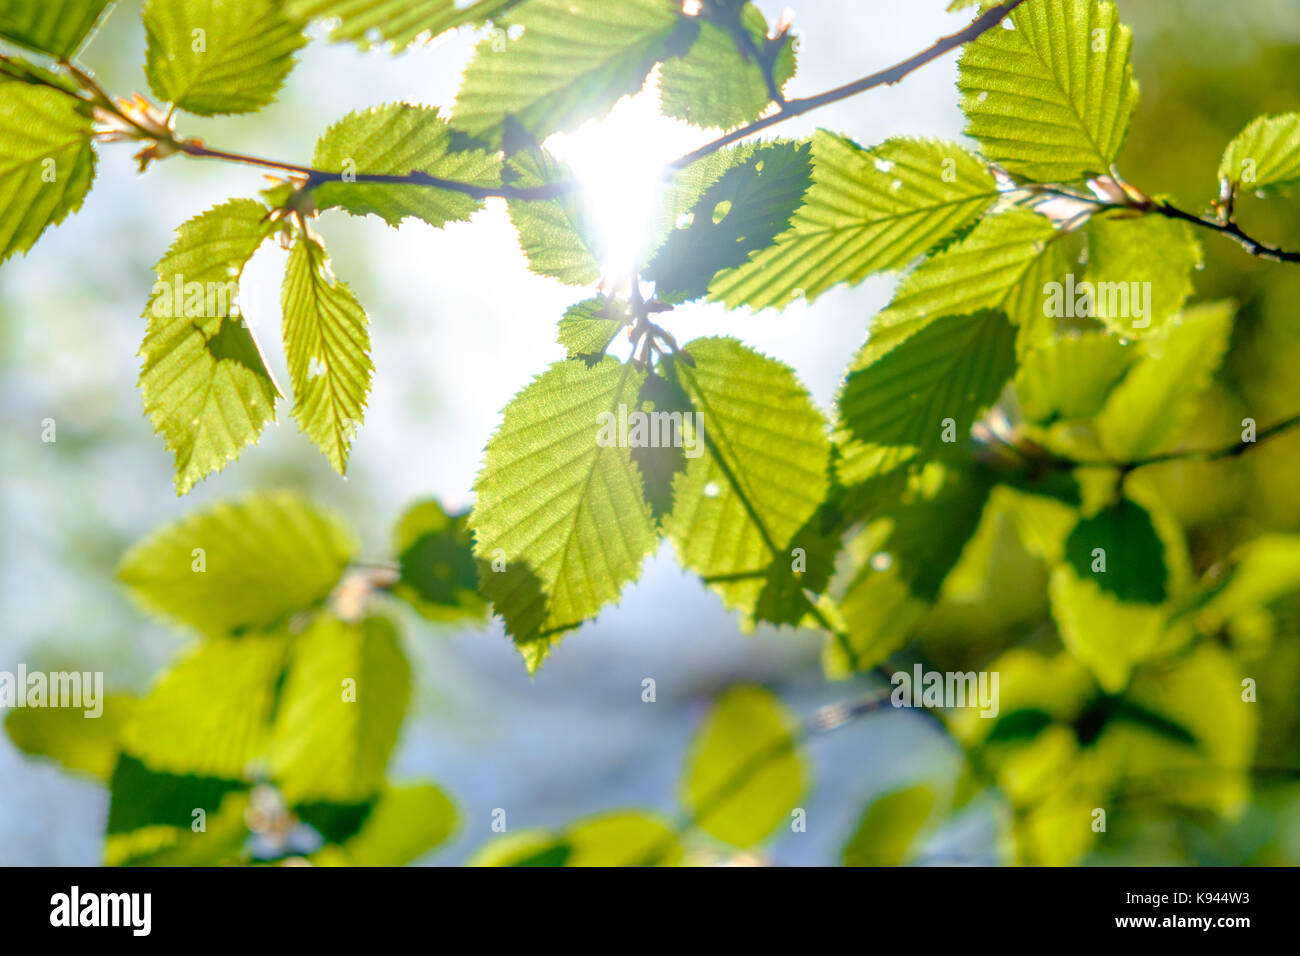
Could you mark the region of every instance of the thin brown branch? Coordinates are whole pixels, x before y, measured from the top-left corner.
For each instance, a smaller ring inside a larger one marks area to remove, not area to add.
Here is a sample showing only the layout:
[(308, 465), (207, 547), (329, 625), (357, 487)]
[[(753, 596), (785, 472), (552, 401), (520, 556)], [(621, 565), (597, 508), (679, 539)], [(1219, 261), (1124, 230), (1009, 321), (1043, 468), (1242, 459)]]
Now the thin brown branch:
[(1300, 263), (1300, 251), (1287, 251), (1264, 243), (1248, 235), (1233, 221), (1222, 222), (1185, 211), (1166, 202), (1162, 202), (1152, 208), (1151, 212), (1173, 219), (1188, 222), (1196, 226), (1216, 232), (1237, 242), (1251, 255), (1271, 261), (1287, 263)]

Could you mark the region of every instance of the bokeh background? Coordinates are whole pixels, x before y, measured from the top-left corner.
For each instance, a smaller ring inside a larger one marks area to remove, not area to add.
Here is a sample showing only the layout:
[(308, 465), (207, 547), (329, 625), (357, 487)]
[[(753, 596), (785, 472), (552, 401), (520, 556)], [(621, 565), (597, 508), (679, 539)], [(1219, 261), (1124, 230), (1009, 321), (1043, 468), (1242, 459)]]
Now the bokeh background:
[[(128, 146), (101, 148), (97, 183), (81, 211), (0, 272), (0, 669), (103, 670), (110, 688), (142, 690), (185, 640), (136, 611), (113, 581), (114, 567), (128, 543), (194, 507), (253, 488), (291, 487), (334, 509), (359, 529), (373, 557), (388, 556), (391, 524), (410, 501), (433, 494), (451, 510), (466, 507), (483, 447), (511, 395), (556, 358), (555, 321), (582, 292), (529, 273), (502, 203), (439, 231), (413, 220), (397, 230), (335, 212), (320, 220), (336, 267), (372, 315), (376, 380), (346, 482), (339, 479), (281, 409), (279, 424), (229, 468), (179, 501), (172, 490), (170, 457), (142, 414), (134, 379), (153, 267), (180, 223), (226, 198), (253, 194), (267, 184), (259, 170), (177, 157), (138, 175)], [(743, 635), (715, 596), (678, 568), (667, 543), (617, 605), (569, 637), (533, 680), (497, 624), (466, 631), (438, 629), (409, 615), (404, 632), (418, 682), (393, 775), (435, 779), (453, 795), (462, 816), (457, 836), (427, 861), (458, 864), (489, 838), (492, 808), (507, 808), (511, 828), (562, 824), (591, 812), (629, 806), (676, 810), (677, 781), (692, 732), (718, 689), (742, 679), (767, 684), (799, 715), (871, 688), (869, 681), (829, 685), (822, 676), (818, 636), (786, 630)], [(1214, 171), (1223, 146), (1253, 116), (1300, 106), (1300, 5), (1292, 0), (1119, 0), (1135, 35), (1134, 59), (1143, 94), (1121, 167), (1130, 181), (1199, 210), (1215, 193)], [(464, 33), (398, 55), (315, 41), (303, 50), (278, 103), (254, 116), (202, 121), (185, 117), (180, 130), (222, 148), (304, 163), (325, 126), (353, 109), (399, 100), (449, 105), (475, 38)], [(908, 781), (951, 779), (959, 762), (950, 741), (914, 713), (893, 710), (812, 742), (807, 832), (780, 835), (764, 852), (782, 864), (834, 863), (868, 799)], [(1230, 244), (1208, 236), (1197, 298), (1234, 297), (1246, 305), (1219, 404), (1247, 401), (1263, 422), (1300, 404), (1300, 271), (1251, 260)], [(678, 309), (664, 322), (679, 339), (729, 333), (791, 364), (824, 408), (895, 280), (879, 276), (779, 313), (729, 314), (708, 305)], [(939, 1), (802, 0), (796, 7), (801, 63), (787, 95), (808, 95), (901, 59), (968, 21)], [(108, 792), (21, 754), (0, 734), (0, 864), (95, 864), (99, 859)], [(961, 138), (953, 54), (900, 83), (781, 126), (781, 135), (803, 135), (822, 124), (868, 144), (899, 134)], [(1264, 793), (1244, 819), (1201, 838), (1163, 829), (1129, 851), (1144, 862), (1300, 861), (1300, 811), (1289, 787)], [(625, 103), (613, 122), (568, 142), (569, 159), (597, 171), (625, 156), (670, 158), (708, 137)], [(1300, 443), (1288, 437), (1258, 450), (1252, 489), (1218, 489), (1222, 509), (1256, 511), (1273, 530), (1300, 531)], [(114, 93), (145, 91), (139, 2), (119, 2), (82, 58)], [(288, 378), (279, 345), (281, 250), (268, 244), (246, 271), (240, 300), (280, 382)], [(995, 862), (1004, 858), (989, 805), (977, 800), (924, 847), (919, 862)], [(1243, 207), (1243, 222), (1279, 243), (1300, 246), (1298, 206), (1281, 201)], [(1192, 474), (1177, 472), (1168, 493), (1209, 546), (1219, 516)], [(1272, 762), (1294, 764), (1300, 742), (1293, 702), (1272, 714), (1262, 738)], [(1028, 590), (1013, 564), (990, 604)], [(657, 680), (658, 702), (640, 701), (644, 677)], [(57, 421), (57, 443), (40, 441), (45, 418)], [(758, 2), (772, 20), (785, 3)]]

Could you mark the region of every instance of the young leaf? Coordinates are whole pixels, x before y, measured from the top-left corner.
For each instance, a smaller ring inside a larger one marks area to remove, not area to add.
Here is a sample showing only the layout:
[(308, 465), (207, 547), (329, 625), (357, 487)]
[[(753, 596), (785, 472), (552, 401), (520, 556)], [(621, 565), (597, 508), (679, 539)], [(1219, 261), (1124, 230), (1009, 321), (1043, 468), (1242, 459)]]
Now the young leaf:
[(144, 606), (211, 637), (269, 629), (301, 610), (314, 606), (328, 596), (354, 553), (355, 543), (346, 528), (299, 497), (285, 493), (254, 495), (195, 511), (138, 542), (124, 557), (117, 575)]
[(673, 481), (673, 507), (662, 523), (683, 566), (698, 573), (721, 596), (726, 606), (739, 609), (746, 618), (796, 623), (809, 606), (799, 591), (796, 548), (807, 550), (817, 536), (808, 525), (827, 496), (829, 447), (824, 416), (790, 368), (730, 338), (695, 339), (684, 347), (694, 363), (673, 360), (671, 374), (699, 416), (692, 448), (686, 448), (687, 466)]
[(572, 867), (675, 866), (683, 853), (680, 840), (668, 822), (648, 813), (624, 811), (604, 814), (577, 821), (558, 833), (545, 831), (527, 831), (492, 841), (470, 861), (474, 866), (514, 867), (553, 866)]
[(1159, 216), (1145, 216), (1134, 219), (1094, 218), (1088, 225), (1088, 267), (1086, 279), (1093, 286), (1092, 314), (1122, 336), (1142, 336), (1162, 327), (1168, 318), (1180, 311), (1193, 290), (1193, 271), (1203, 263), (1201, 246), (1189, 224)]
[(979, 142), (984, 155), (1013, 174), (1042, 182), (1066, 182), (1108, 172), (1122, 145), (1138, 94), (1130, 63), (1131, 33), (1109, 0), (1036, 0), (1020, 5), (1010, 16), (1011, 29), (991, 29), (966, 47), (960, 61), (958, 88), (963, 92), (961, 107), (970, 121), (965, 132)]
[(923, 829), (934, 808), (935, 798), (930, 788), (922, 784), (890, 791), (873, 799), (863, 812), (855, 832), (843, 852), (843, 861), (845, 866), (898, 866), (903, 864), (919, 832)]
[(1235, 190), (1242, 187), (1261, 191), (1284, 189), (1300, 181), (1300, 111), (1277, 116), (1262, 116), (1255, 119), (1227, 146), (1219, 167), (1219, 177)]
[(855, 364), (867, 364), (916, 330), (945, 315), (966, 315), (982, 310), (1001, 310), (1020, 330), (1018, 345), (1026, 345), (1048, 338), (1053, 327), (1046, 315), (1048, 283), (1059, 280), (1071, 269), (1065, 240), (1068, 235), (1055, 229), (1046, 217), (1021, 208), (981, 219), (966, 236), (926, 260), (901, 280), (891, 304), (872, 321), (869, 337)]
[(281, 396), (258, 346), (237, 308), (238, 280), (244, 266), (271, 230), (266, 207), (253, 199), (232, 200), (186, 222), (177, 231), (177, 238), (155, 268), (158, 278), (144, 314), (148, 324), (140, 351), (143, 361), (139, 382), (145, 411), (175, 457), (177, 495), (186, 494), (198, 480), (225, 467), (248, 444), (256, 440), (267, 423), (274, 420), (276, 399)]
[(568, 358), (602, 356), (618, 333), (628, 325), (628, 319), (603, 295), (572, 305), (558, 324), (558, 342), (565, 347)]
[(298, 236), (288, 258), (282, 291), (283, 337), (294, 394), (293, 416), (302, 430), (317, 444), (336, 471), (344, 475), (351, 443), (362, 422), (373, 371), (367, 315), (346, 285), (334, 279), (324, 247), (314, 238), (305, 234)]
[(61, 60), (70, 60), (92, 31), (111, 0), (0, 0), (0, 38)]
[(410, 667), (391, 622), (375, 616), (353, 624), (323, 614), (295, 641), (289, 673), (282, 690), (270, 746), (270, 770), (287, 802), (323, 801), (345, 803), (369, 800), (381, 791), (390, 754), (397, 741), (410, 693)]
[(362, 867), (395, 867), (414, 862), (447, 840), (454, 831), (456, 823), (455, 805), (444, 791), (432, 784), (387, 786), (379, 795), (359, 832), (343, 841), (338, 847), (327, 847), (312, 857), (316, 865), (346, 865)]
[(148, 45), (145, 72), (151, 88), (157, 96), (188, 112), (203, 116), (252, 112), (272, 102), (293, 66), (293, 54), (307, 42), (298, 25), (285, 16), (277, 0), (148, 0), (143, 13)]
[(58, 224), (69, 214), (79, 209), (91, 186), (95, 172), (95, 155), (90, 139), (94, 128), (88, 107), (55, 90), (4, 78), (0, 83), (0, 207), (6, 211), (0, 222), (0, 263), (16, 252), (27, 252), (48, 226)]
[(286, 5), (290, 15), (298, 20), (325, 19), (337, 22), (329, 36), (334, 42), (356, 42), (364, 46), (374, 34), (392, 44), (396, 53), (423, 35), (431, 41), (443, 33), (467, 24), (482, 24), (521, 0), (392, 0), (288, 0)]
[(436, 108), (397, 103), (349, 113), (324, 133), (314, 149), (313, 168), (340, 174), (316, 186), (314, 197), (319, 208), (341, 208), (354, 216), (377, 215), (393, 227), (410, 215), (436, 226), (467, 218), (482, 206), (482, 201), (460, 192), (436, 188), (428, 185), (356, 182), (358, 174), (407, 175), (416, 172), (451, 181), (488, 186), (500, 183), (500, 160), (481, 150), (454, 150), (451, 130)]
[(811, 301), (839, 282), (855, 284), (874, 272), (900, 269), (946, 237), (975, 220), (997, 197), (996, 185), (984, 162), (961, 147), (935, 140), (893, 139), (867, 151), (845, 138), (820, 129), (812, 141), (812, 183), (786, 231), (771, 246), (754, 253), (748, 261), (714, 279), (710, 286), (711, 297), (733, 309), (744, 304), (756, 309), (772, 306), (782, 308), (799, 297)]
[(1147, 511), (1135, 502), (1124, 499), (1117, 504), (1079, 522), (1065, 543), (1065, 559), (1073, 568), (1080, 579), (1095, 573), (1098, 587), (1126, 603), (1161, 604), (1168, 595), (1167, 572), (1164, 559), (1164, 546)]
[(852, 365), (840, 396), (837, 446), (841, 452), (837, 468), (842, 485), (857, 485), (909, 462), (931, 458), (949, 444), (963, 441), (980, 415), (996, 400), (1015, 369), (1015, 329), (1001, 312), (985, 310), (968, 315), (951, 315), (936, 319), (880, 356), (873, 353), (870, 341)]
[(1194, 399), (1208, 385), (1227, 348), (1235, 311), (1233, 303), (1215, 303), (1192, 308), (1180, 318), (1171, 319), (1157, 334), (1143, 340), (1144, 357), (1113, 390), (1096, 421), (1102, 447), (1117, 461), (1133, 461), (1163, 450), (1179, 430), (1194, 407)]
[(1046, 425), (1056, 421), (1091, 417), (1100, 411), (1111, 391), (1138, 358), (1137, 350), (1110, 334), (1094, 331), (1053, 339), (1031, 350), (1024, 356), (1016, 377), (1016, 388), (1023, 414), (1030, 421)]
[(123, 750), (157, 772), (246, 780), (255, 761), (265, 757), (279, 682), (287, 661), (289, 642), (286, 633), (246, 638), (214, 638), (198, 644), (157, 681), (148, 694), (138, 702), (124, 728), (121, 740)]
[(487, 608), (477, 592), (478, 577), (473, 555), (467, 513), (448, 515), (437, 501), (429, 499), (411, 506), (398, 522), (396, 530), (396, 549), (401, 577), (393, 590), (395, 596), (408, 602), (425, 618), (437, 621), (451, 621), (483, 618)]
[[(751, 52), (744, 51), (732, 31), (717, 23), (706, 21), (701, 24), (699, 35), (686, 54), (665, 62), (661, 69), (659, 84), (662, 113), (702, 127), (729, 129), (759, 118), (771, 101), (771, 94), (761, 65)], [(763, 50), (769, 26), (761, 11), (750, 3), (744, 3), (734, 17), (734, 29), (747, 31), (753, 42), (755, 51)], [(794, 37), (786, 35), (774, 57), (773, 77), (779, 91), (793, 77), (796, 67)]]
[[(589, 285), (600, 277), (599, 252), (579, 194), (575, 191), (547, 200), (511, 201), (508, 205), (511, 220), (518, 232), (521, 246), (533, 272), (573, 285)], [(508, 163), (517, 176), (513, 184), (520, 187), (535, 187), (569, 178), (573, 175), (564, 165), (540, 150), (517, 153)]]
[(502, 423), (490, 441), (475, 486), (476, 501), (470, 519), (480, 571), (481, 592), (492, 601), (532, 671), (546, 656), (552, 636), (577, 626), (619, 595), (623, 586), (637, 577), (643, 559), (654, 549), (658, 536), (629, 449), (616, 433), (619, 420), (635, 409), (644, 373), (609, 356), (590, 367), (580, 359), (556, 363), (515, 397), (505, 411)]
[(704, 190), (698, 201), (681, 219), (646, 266), (644, 277), (656, 283), (656, 298), (675, 303), (706, 295), (715, 273), (744, 264), (752, 252), (768, 247), (790, 222), (811, 182), (811, 158), (808, 143), (782, 141), (737, 149), (736, 162)]
[(1204, 633), (1214, 633), (1232, 616), (1259, 607), (1266, 606), (1289, 594), (1300, 590), (1300, 535), (1264, 534), (1248, 542), (1234, 555), (1236, 564), (1224, 585), (1198, 612), (1198, 627)]
[(1165, 632), (1167, 613), (1161, 606), (1147, 603), (1128, 603), (1103, 588), (1094, 573), (1082, 574), (1068, 562), (1053, 569), (1049, 587), (1052, 610), (1062, 641), (1071, 654), (1091, 670), (1104, 690), (1112, 694), (1123, 690), (1136, 666), (1153, 654)]
[(976, 531), (988, 499), (990, 483), (983, 474), (950, 468), (943, 471), (940, 485), (928, 493), (884, 507), (875, 502), (874, 512), (880, 516), (863, 530), (850, 546), (856, 570), (839, 601), (847, 629), (845, 644), (832, 651), (839, 670), (847, 672), (869, 670), (905, 644), (939, 592), (945, 577), (958, 561), (967, 542)]
[(120, 752), (119, 738), (123, 724), (129, 717), (136, 702), (134, 698), (117, 695), (106, 695), (102, 701), (102, 711), (99, 717), (88, 720), (86, 710), (66, 707), (35, 708), (25, 707), (10, 710), (3, 724), (13, 747), (27, 755), (49, 758), (57, 762), (66, 770), (84, 773), (103, 782), (110, 780)]
[(807, 772), (797, 746), (797, 724), (775, 695), (759, 687), (742, 686), (729, 689), (718, 701), (692, 744), (683, 780), (683, 803), (691, 812), (696, 825), (718, 839), (744, 849), (758, 843), (789, 818), (805, 792)]
[(507, 15), (511, 35), (523, 28), (518, 38), (488, 37), (480, 42), (464, 76), (453, 113), (454, 127), (500, 147), (508, 118), (516, 122), (538, 143), (555, 131), (571, 129), (589, 117), (605, 112), (621, 97), (638, 91), (656, 62), (685, 51), (697, 32), (698, 20), (682, 16), (681, 5), (673, 0), (530, 0)]

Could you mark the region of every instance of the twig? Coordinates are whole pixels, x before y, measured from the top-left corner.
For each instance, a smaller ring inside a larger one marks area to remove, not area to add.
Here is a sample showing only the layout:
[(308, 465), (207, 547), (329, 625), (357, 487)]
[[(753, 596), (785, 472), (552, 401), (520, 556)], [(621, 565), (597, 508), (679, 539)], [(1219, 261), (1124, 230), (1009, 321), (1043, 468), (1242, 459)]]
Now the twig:
[(1207, 218), (1185, 211), (1166, 202), (1161, 202), (1152, 208), (1152, 212), (1169, 218), (1188, 222), (1192, 224), (1221, 234), (1239, 243), (1250, 254), (1266, 260), (1287, 263), (1300, 263), (1300, 251), (1287, 251), (1264, 243), (1248, 235), (1233, 221), (1222, 222)]

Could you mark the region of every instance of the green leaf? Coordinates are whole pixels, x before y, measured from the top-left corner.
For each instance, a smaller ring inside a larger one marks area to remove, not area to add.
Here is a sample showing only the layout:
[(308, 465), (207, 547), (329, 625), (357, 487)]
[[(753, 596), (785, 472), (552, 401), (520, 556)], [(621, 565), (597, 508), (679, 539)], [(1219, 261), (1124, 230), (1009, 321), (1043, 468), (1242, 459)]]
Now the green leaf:
[(558, 342), (565, 347), (568, 358), (602, 356), (618, 333), (629, 324), (628, 318), (616, 304), (601, 295), (570, 306), (559, 323)]
[[(662, 112), (698, 126), (729, 129), (757, 119), (772, 101), (761, 63), (752, 54), (761, 51), (773, 58), (775, 82), (779, 91), (793, 77), (796, 67), (794, 38), (788, 35), (782, 38), (779, 51), (764, 51), (769, 26), (761, 11), (750, 3), (734, 7), (726, 25), (709, 21), (701, 23), (699, 35), (686, 54), (665, 62), (661, 69), (659, 83)], [(753, 51), (742, 51), (735, 33), (746, 30), (754, 43)]]
[(295, 641), (289, 673), (282, 689), (270, 746), (270, 771), (288, 803), (323, 801), (345, 803), (369, 800), (381, 791), (391, 750), (396, 744), (410, 694), (410, 667), (391, 622), (374, 616), (353, 624), (323, 614)]
[(1143, 358), (1111, 393), (1096, 421), (1102, 447), (1118, 461), (1135, 461), (1165, 449), (1195, 407), (1194, 400), (1207, 387), (1224, 356), (1232, 329), (1235, 305), (1221, 302), (1195, 307), (1179, 318), (1172, 319), (1156, 334), (1142, 340)]
[(123, 725), (130, 717), (136, 702), (134, 698), (117, 695), (106, 695), (96, 704), (103, 704), (100, 716), (90, 717), (86, 709), (64, 707), (42, 708), (23, 707), (10, 710), (4, 722), (4, 727), (14, 747), (26, 754), (55, 760), (66, 770), (82, 772), (106, 783), (112, 774), (120, 752), (119, 738)]
[(809, 605), (800, 590), (802, 572), (794, 570), (797, 549), (822, 544), (809, 524), (828, 494), (829, 444), (824, 416), (789, 367), (729, 338), (696, 339), (684, 347), (693, 361), (673, 360), (671, 374), (698, 414), (693, 444), (683, 446), (688, 462), (673, 484), (674, 506), (662, 523), (682, 566), (698, 573), (722, 598), (726, 606), (739, 609), (746, 618), (795, 624)]
[(392, 44), (395, 53), (422, 36), (431, 41), (443, 33), (467, 24), (480, 25), (521, 0), (477, 0), (471, 3), (464, 0), (287, 0), (288, 13), (297, 20), (326, 19), (337, 21), (330, 34), (330, 39), (336, 42), (357, 42), (364, 46), (373, 34)]
[[(597, 280), (601, 273), (599, 255), (592, 228), (582, 205), (582, 197), (578, 191), (570, 191), (551, 200), (515, 200), (508, 204), (511, 220), (518, 232), (521, 246), (529, 262), (530, 269), (539, 275), (550, 276), (572, 285), (589, 285)], [(518, 174), (512, 185), (525, 188), (541, 186), (570, 179), (573, 174), (564, 165), (540, 150), (518, 153), (510, 159), (510, 168)]]
[(811, 301), (841, 281), (854, 285), (873, 273), (899, 269), (975, 219), (989, 207), (997, 196), (996, 185), (984, 162), (961, 147), (935, 140), (893, 139), (867, 151), (846, 138), (819, 129), (812, 142), (812, 183), (788, 228), (771, 246), (754, 253), (748, 262), (715, 278), (710, 286), (711, 297), (733, 309), (743, 304), (758, 309), (773, 305), (781, 309), (798, 298)]
[(411, 215), (439, 227), (450, 221), (467, 219), (482, 206), (482, 200), (460, 192), (419, 184), (391, 184), (354, 181), (363, 174), (406, 176), (416, 172), (441, 179), (487, 187), (500, 183), (500, 160), (479, 149), (454, 150), (451, 130), (436, 108), (398, 102), (349, 114), (325, 131), (315, 147), (313, 168), (339, 174), (338, 178), (326, 180), (315, 188), (315, 200), (320, 209), (339, 208), (359, 217), (373, 213), (394, 227)]
[(1164, 546), (1147, 511), (1139, 505), (1125, 499), (1076, 525), (1065, 544), (1065, 559), (1073, 568), (1080, 579), (1092, 576), (1102, 590), (1127, 603), (1161, 604), (1167, 597), (1167, 572), (1164, 562)]
[(553, 132), (572, 129), (586, 119), (606, 111), (622, 96), (638, 92), (656, 62), (685, 51), (698, 31), (698, 20), (682, 16), (680, 3), (670, 0), (623, 0), (617, 4), (602, 0), (531, 0), (508, 13), (509, 37), (495, 36), (482, 40), (465, 72), (452, 117), (456, 128), (496, 146), (502, 145), (507, 119), (517, 123), (537, 143)]
[(324, 247), (315, 238), (302, 233), (295, 242), (287, 262), (282, 291), (283, 337), (294, 394), (293, 415), (303, 432), (315, 442), (339, 474), (345, 474), (351, 442), (361, 424), (373, 374), (367, 315), (347, 286), (334, 278)]
[(944, 315), (968, 315), (983, 310), (1000, 310), (1021, 329), (1020, 342), (1044, 337), (1046, 284), (1063, 276), (1070, 268), (1065, 239), (1068, 234), (1057, 231), (1046, 217), (1027, 210), (1015, 209), (979, 220), (968, 235), (929, 258), (902, 279), (890, 305), (873, 320), (868, 339), (854, 365), (867, 365), (923, 326)]
[[(161, 851), (172, 849), (190, 835), (196, 809), (205, 811), (209, 819), (221, 816), (232, 801), (242, 801), (245, 784), (224, 779), (152, 772), (141, 761), (124, 754), (118, 761), (110, 781), (110, 800), (106, 832), (105, 861), (108, 866), (144, 862)], [(241, 835), (246, 835), (241, 812), (239, 822)], [(222, 860), (209, 858), (209, 865)]]
[(1218, 174), (1220, 179), (1230, 184), (1233, 190), (1243, 187), (1263, 191), (1284, 189), (1300, 182), (1300, 111), (1276, 116), (1261, 116), (1252, 121), (1227, 147), (1220, 163)]
[(1046, 424), (1056, 421), (1091, 417), (1100, 411), (1112, 389), (1138, 358), (1137, 350), (1112, 335), (1102, 332), (1077, 332), (1067, 337), (1053, 339), (1031, 350), (1024, 356), (1016, 377), (1016, 386), (1022, 410), (1029, 421)]
[(671, 303), (705, 296), (716, 273), (743, 265), (753, 252), (767, 248), (787, 226), (811, 183), (811, 153), (807, 143), (781, 141), (733, 150), (736, 161), (704, 191), (691, 209), (681, 217), (646, 267), (644, 277), (655, 282), (656, 297)]
[(139, 381), (145, 411), (175, 457), (175, 484), (178, 495), (186, 494), (199, 479), (223, 468), (275, 418), (275, 401), (281, 394), (237, 306), (238, 282), (242, 269), (273, 227), (267, 220), (267, 208), (253, 199), (232, 200), (186, 222), (177, 231), (177, 238), (155, 268), (158, 277), (144, 315), (148, 323), (140, 354), (144, 361)]
[(86, 105), (55, 90), (7, 79), (0, 82), (0, 207), (6, 211), (0, 222), (0, 263), (16, 252), (28, 252), (48, 226), (55, 225), (80, 208), (95, 175), (95, 154), (90, 141), (94, 126)]
[(141, 605), (211, 637), (270, 629), (297, 612), (321, 603), (334, 588), (356, 547), (346, 528), (302, 499), (289, 493), (262, 493), (196, 510), (137, 543), (123, 558), (118, 575)]
[(878, 357), (872, 354), (870, 341), (852, 365), (841, 394), (837, 445), (841, 452), (837, 468), (841, 483), (851, 487), (907, 463), (934, 457), (952, 441), (963, 442), (984, 410), (996, 401), (1015, 369), (1015, 330), (1000, 311), (982, 311), (969, 315), (938, 318)]
[(1130, 219), (1094, 218), (1088, 225), (1088, 266), (1086, 281), (1091, 283), (1091, 313), (1121, 336), (1144, 335), (1164, 325), (1168, 318), (1180, 310), (1194, 289), (1193, 273), (1203, 262), (1201, 246), (1188, 223), (1153, 215)]
[(938, 594), (948, 572), (957, 564), (968, 541), (978, 528), (989, 494), (989, 480), (981, 474), (955, 469), (943, 469), (936, 485), (890, 506), (874, 508), (879, 516), (851, 541), (849, 550), (855, 571), (839, 602), (846, 629), (844, 642), (831, 650), (834, 669), (843, 672), (869, 670), (905, 644)]
[(891, 791), (875, 798), (863, 812), (856, 830), (843, 852), (843, 861), (845, 866), (899, 866), (905, 861), (913, 843), (932, 813), (935, 801), (933, 792), (923, 784)]
[(1104, 587), (1095, 574), (1081, 574), (1069, 561), (1053, 569), (1049, 587), (1052, 613), (1064, 644), (1071, 654), (1091, 670), (1104, 690), (1111, 694), (1123, 690), (1137, 665), (1152, 656), (1165, 633), (1167, 614), (1161, 605), (1126, 602)]
[(470, 865), (501, 867), (548, 866), (580, 867), (674, 866), (683, 854), (679, 839), (668, 823), (653, 815), (635, 811), (617, 811), (577, 821), (559, 833), (537, 830), (524, 832), (492, 841), (476, 854)]
[(148, 0), (143, 13), (148, 43), (145, 72), (151, 88), (158, 97), (188, 112), (203, 116), (250, 112), (271, 104), (293, 65), (293, 54), (307, 42), (298, 25), (285, 16), (277, 0)]
[(452, 621), (484, 618), (487, 606), (477, 593), (478, 576), (474, 560), (467, 512), (449, 516), (437, 501), (428, 499), (411, 506), (399, 520), (396, 530), (396, 551), (398, 555), (400, 578), (393, 590), (394, 595), (408, 602), (425, 618), (437, 621)]
[(1013, 29), (991, 29), (966, 47), (960, 61), (958, 88), (963, 92), (961, 106), (969, 120), (966, 132), (980, 143), (982, 154), (1014, 175), (1042, 182), (1066, 182), (1108, 172), (1122, 145), (1139, 93), (1130, 65), (1131, 33), (1109, 0), (1036, 0), (1019, 6), (1009, 17)]
[(552, 636), (577, 626), (619, 595), (623, 586), (637, 577), (643, 558), (653, 550), (658, 538), (629, 449), (607, 433), (607, 422), (635, 409), (644, 373), (608, 357), (590, 367), (580, 359), (556, 363), (517, 395), (504, 412), (504, 420), (490, 441), (475, 486), (476, 501), (470, 519), (480, 569), (481, 592), (492, 601), (532, 671), (545, 658)]
[(1300, 589), (1300, 535), (1263, 534), (1243, 545), (1234, 556), (1236, 563), (1227, 579), (1198, 613), (1198, 628), (1203, 633), (1216, 633), (1224, 622), (1235, 615), (1268, 605), (1279, 599)]
[(0, 38), (61, 60), (70, 60), (93, 30), (111, 0), (0, 0)]
[(364, 867), (395, 867), (414, 862), (447, 840), (455, 829), (456, 819), (455, 807), (445, 792), (431, 783), (405, 786), (388, 786), (380, 794), (360, 831), (337, 847), (329, 847), (314, 856), (313, 861), (319, 865), (337, 864)]
[(717, 702), (692, 744), (683, 779), (683, 801), (697, 826), (718, 839), (742, 848), (758, 844), (788, 819), (806, 791), (808, 773), (798, 749), (797, 724), (775, 695), (759, 687), (743, 686), (730, 688)]
[(256, 772), (255, 762), (266, 756), (278, 686), (288, 658), (288, 635), (282, 634), (249, 638), (214, 638), (197, 644), (155, 683), (149, 694), (139, 701), (126, 723), (121, 738), (122, 749), (155, 772), (250, 781)]

